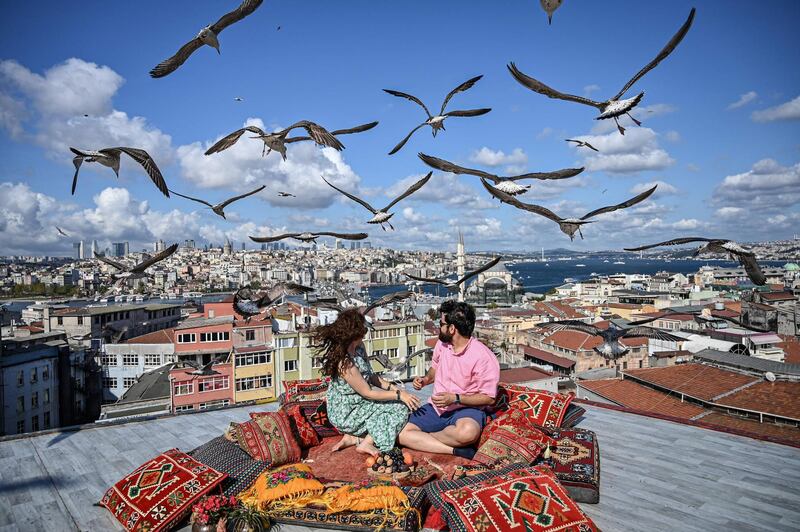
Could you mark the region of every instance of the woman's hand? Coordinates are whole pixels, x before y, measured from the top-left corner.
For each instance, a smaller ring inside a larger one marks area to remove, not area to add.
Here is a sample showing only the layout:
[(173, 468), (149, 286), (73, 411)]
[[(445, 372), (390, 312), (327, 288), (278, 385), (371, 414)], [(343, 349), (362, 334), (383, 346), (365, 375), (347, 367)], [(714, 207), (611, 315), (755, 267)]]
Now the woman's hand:
[(420, 399), (416, 396), (405, 391), (400, 391), (400, 399), (412, 412), (418, 409), (421, 405)]

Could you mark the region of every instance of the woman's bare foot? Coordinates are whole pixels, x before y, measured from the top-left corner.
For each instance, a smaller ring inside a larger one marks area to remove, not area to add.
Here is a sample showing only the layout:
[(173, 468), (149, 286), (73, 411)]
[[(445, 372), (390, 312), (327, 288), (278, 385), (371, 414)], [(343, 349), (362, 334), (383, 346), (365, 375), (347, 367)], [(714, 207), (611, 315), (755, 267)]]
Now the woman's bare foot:
[(341, 439), (332, 449), (333, 452), (338, 451), (343, 449), (358, 444), (360, 439), (352, 435), (345, 434)]
[(364, 438), (361, 442), (356, 445), (356, 451), (376, 457), (380, 455), (379, 448), (375, 447), (374, 442), (370, 436)]

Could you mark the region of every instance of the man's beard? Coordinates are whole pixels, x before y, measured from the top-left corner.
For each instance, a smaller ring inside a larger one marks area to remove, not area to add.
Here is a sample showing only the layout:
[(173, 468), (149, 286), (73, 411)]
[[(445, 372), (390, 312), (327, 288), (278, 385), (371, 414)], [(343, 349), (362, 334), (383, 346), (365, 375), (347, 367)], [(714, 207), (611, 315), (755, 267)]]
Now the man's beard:
[(447, 334), (441, 331), (439, 333), (439, 340), (444, 343), (451, 344), (452, 344), (453, 336), (452, 334)]

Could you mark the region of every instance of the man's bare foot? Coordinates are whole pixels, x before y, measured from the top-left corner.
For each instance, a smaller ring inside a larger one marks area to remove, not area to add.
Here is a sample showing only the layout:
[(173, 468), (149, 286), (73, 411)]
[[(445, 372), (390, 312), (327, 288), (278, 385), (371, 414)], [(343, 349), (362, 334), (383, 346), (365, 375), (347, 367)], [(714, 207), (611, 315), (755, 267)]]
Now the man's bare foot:
[(359, 442), (359, 438), (349, 434), (345, 434), (341, 439), (332, 449), (333, 452), (338, 451), (351, 446), (355, 445)]
[(376, 457), (381, 454), (380, 452), (369, 439), (365, 439), (356, 445), (356, 451)]

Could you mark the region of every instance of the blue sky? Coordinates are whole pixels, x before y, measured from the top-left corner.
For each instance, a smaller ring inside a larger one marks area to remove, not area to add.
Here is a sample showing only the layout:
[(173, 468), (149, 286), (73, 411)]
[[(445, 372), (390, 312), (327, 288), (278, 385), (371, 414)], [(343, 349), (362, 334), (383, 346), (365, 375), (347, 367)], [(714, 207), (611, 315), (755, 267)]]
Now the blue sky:
[[(152, 80), (147, 72), (238, 2), (86, 2), (67, 10), (62, 3), (3, 3), (0, 16), (0, 254), (69, 254), (74, 240), (129, 241), (136, 250), (156, 240), (243, 241), (248, 235), (307, 230), (368, 231), (373, 244), (400, 248), (453, 249), (457, 229), (463, 229), (468, 249), (612, 249), (680, 236), (717, 236), (749, 241), (790, 237), (800, 226), (800, 67), (798, 63), (800, 2), (698, 1), (565, 1), (550, 25), (537, 0), (493, 2), (459, 1), (266, 1), (254, 14), (220, 33), (221, 55), (203, 46), (176, 73)], [(584, 231), (585, 240), (572, 242), (550, 221), (493, 201), (474, 177), (436, 173), (422, 190), (394, 207), (393, 233), (365, 224), (370, 213), (326, 187), (319, 174), (379, 206), (429, 170), (416, 156), (419, 151), (498, 174), (587, 166), (584, 174), (555, 184), (535, 182), (522, 201), (543, 204), (567, 216), (626, 199), (652, 182), (662, 183), (653, 198), (637, 208), (605, 215)], [(630, 126), (623, 138), (590, 107), (546, 98), (521, 87), (506, 71), (507, 62), (561, 91), (604, 99), (612, 95), (665, 45), (696, 5), (695, 25), (674, 53), (635, 85), (627, 96), (646, 91), (638, 116), (644, 127)], [(171, 188), (215, 202), (264, 184), (267, 190), (228, 208), (228, 222), (181, 198), (164, 199), (131, 159), (124, 159), (119, 182), (108, 168), (84, 164), (75, 197), (69, 191), (73, 169), (68, 146), (92, 149), (120, 145), (145, 148), (154, 156)], [(290, 147), (286, 163), (275, 153), (261, 159), (261, 144), (246, 138), (225, 153), (207, 157), (201, 153), (217, 139), (249, 122), (277, 130), (303, 118), (337, 130), (378, 119), (375, 130), (340, 138), (346, 147), (341, 153), (302, 142)], [(447, 109), (493, 108), (489, 114), (474, 118), (451, 118), (435, 140), (427, 127), (418, 131), (397, 155), (386, 153), (425, 116), (419, 106), (381, 91), (389, 87), (419, 96), (433, 111), (453, 87), (478, 73), (485, 76), (471, 90), (454, 96)], [(583, 137), (602, 148), (599, 155), (563, 142), (564, 138)], [(298, 198), (278, 199), (276, 190), (292, 190)], [(65, 228), (72, 238), (60, 238), (53, 226)]]

